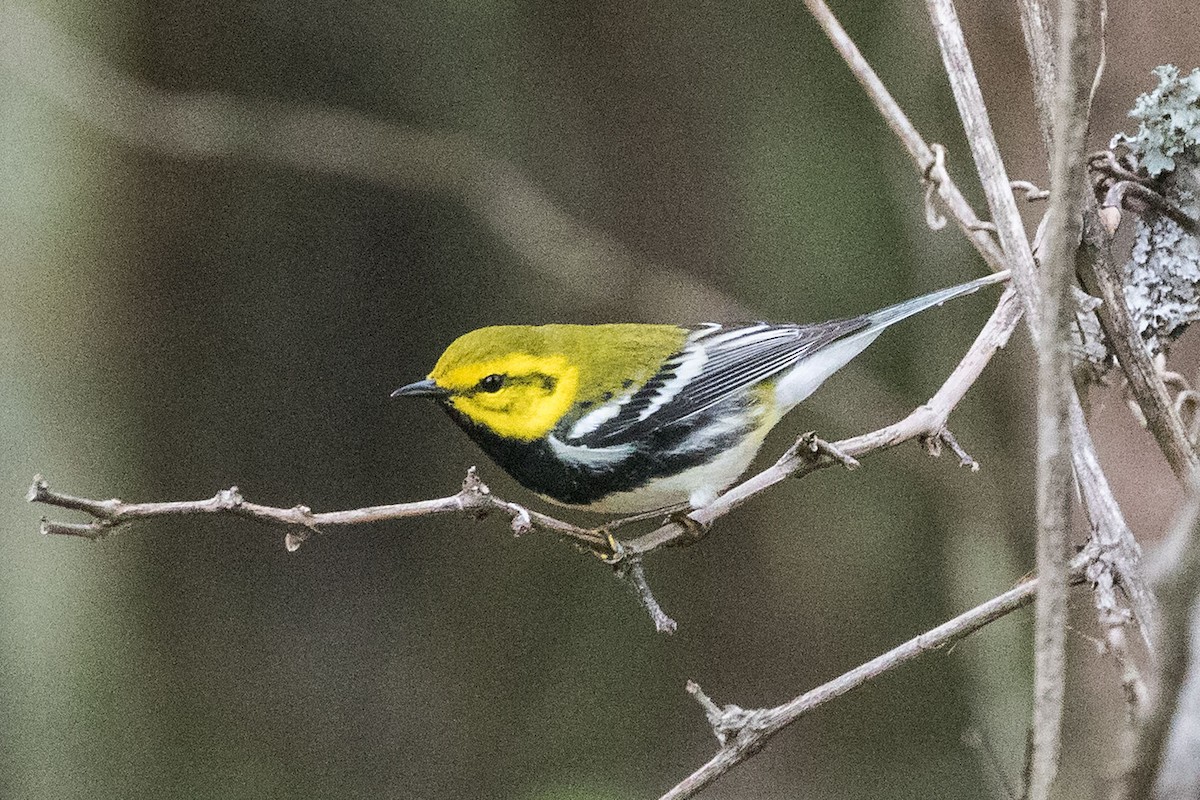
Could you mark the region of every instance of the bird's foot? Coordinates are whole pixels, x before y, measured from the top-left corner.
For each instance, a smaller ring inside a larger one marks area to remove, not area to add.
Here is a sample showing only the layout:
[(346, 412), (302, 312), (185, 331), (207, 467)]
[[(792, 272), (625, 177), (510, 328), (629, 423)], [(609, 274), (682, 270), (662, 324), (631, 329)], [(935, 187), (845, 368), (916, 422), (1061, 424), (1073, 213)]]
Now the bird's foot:
[(684, 545), (689, 545), (697, 543), (706, 537), (711, 529), (710, 525), (701, 522), (690, 516), (690, 508), (671, 513), (667, 518), (668, 521), (677, 525), (682, 529), (682, 536), (673, 544)]

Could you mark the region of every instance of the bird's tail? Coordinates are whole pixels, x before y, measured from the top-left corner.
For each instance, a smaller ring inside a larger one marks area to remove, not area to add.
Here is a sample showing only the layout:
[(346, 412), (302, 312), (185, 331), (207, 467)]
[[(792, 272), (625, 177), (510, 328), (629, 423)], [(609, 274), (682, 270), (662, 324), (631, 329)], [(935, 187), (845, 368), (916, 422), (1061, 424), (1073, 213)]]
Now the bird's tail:
[(974, 292), (985, 286), (1006, 281), (1011, 276), (1007, 270), (969, 282), (941, 290), (885, 308), (861, 317), (868, 323), (851, 333), (824, 346), (799, 361), (793, 369), (779, 380), (776, 386), (776, 401), (780, 414), (784, 413), (806, 398), (829, 377), (869, 346), (885, 329), (902, 320), (954, 298)]
[(899, 303), (866, 315), (872, 329), (879, 331), (895, 323), (952, 299), (972, 293), (985, 286), (1007, 281), (1010, 276), (1009, 271), (1005, 270), (956, 286), (937, 291)]

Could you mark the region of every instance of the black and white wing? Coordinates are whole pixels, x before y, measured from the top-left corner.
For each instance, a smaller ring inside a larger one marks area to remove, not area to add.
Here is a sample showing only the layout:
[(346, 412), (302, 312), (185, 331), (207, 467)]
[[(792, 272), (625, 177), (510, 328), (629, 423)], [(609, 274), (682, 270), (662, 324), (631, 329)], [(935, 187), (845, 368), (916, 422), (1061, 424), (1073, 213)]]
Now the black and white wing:
[(707, 324), (694, 330), (681, 351), (668, 359), (656, 375), (617, 405), (605, 406), (578, 420), (567, 434), (568, 441), (591, 448), (616, 446), (628, 442), (636, 442), (649, 432), (695, 416), (752, 386), (788, 370), (834, 342), (871, 326), (869, 317), (862, 317), (809, 325), (776, 325), (765, 323), (734, 327)]
[(668, 359), (656, 375), (632, 394), (597, 409), (578, 420), (566, 434), (567, 441), (587, 448), (614, 447), (639, 441), (645, 434), (693, 417), (763, 381), (778, 376), (774, 401), (780, 414), (787, 412), (869, 345), (889, 326), (931, 307), (1007, 279), (1007, 273), (998, 273), (928, 294), (862, 316), (807, 325), (776, 325), (763, 323), (728, 328), (710, 323), (692, 331), (681, 351)]

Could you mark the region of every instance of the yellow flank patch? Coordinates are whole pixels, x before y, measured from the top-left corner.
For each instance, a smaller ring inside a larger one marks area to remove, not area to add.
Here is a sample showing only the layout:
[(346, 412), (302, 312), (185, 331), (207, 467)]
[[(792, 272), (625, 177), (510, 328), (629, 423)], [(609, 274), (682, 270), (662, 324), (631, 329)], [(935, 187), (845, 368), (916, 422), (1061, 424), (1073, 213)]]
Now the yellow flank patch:
[[(531, 441), (545, 436), (572, 407), (578, 394), (580, 372), (565, 356), (557, 354), (536, 356), (522, 353), (514, 353), (495, 358), (451, 365), (439, 363), (429, 377), (450, 393), (450, 401), (455, 408), (474, 422), (486, 426), (502, 437)], [(493, 374), (505, 376), (499, 391), (487, 392), (478, 390), (478, 384), (483, 378)]]

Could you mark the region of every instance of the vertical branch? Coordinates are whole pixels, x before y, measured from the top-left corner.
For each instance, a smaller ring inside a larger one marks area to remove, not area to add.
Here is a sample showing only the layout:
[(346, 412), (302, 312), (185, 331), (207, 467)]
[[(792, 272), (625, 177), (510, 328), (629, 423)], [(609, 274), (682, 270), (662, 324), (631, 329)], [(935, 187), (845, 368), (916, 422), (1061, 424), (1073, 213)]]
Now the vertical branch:
[(1053, 108), (1056, 84), (1056, 62), (1053, 47), (1053, 21), (1046, 3), (1041, 0), (1020, 0), (1022, 29), (1029, 58), (1035, 105), (1038, 111), (1039, 125), (1048, 158), (1053, 152), (1054, 112)]
[(1035, 627), (1035, 700), (1033, 718), (1033, 742), (1028, 797), (1032, 800), (1048, 798), (1058, 767), (1065, 674), (1065, 641), (1067, 610), (1067, 573), (1071, 484), (1070, 410), (1073, 397), (1071, 374), (1070, 329), (1073, 317), (1070, 294), (1082, 232), (1082, 210), (1086, 189), (1087, 88), (1084, 77), (1087, 54), (1086, 0), (1060, 0), (1058, 24), (1060, 60), (1057, 65), (1057, 89), (1051, 114), (1054, 126), (1046, 257), (1041, 272), (1041, 312), (1036, 335), (1038, 342), (1038, 575), (1044, 589), (1038, 594)]
[[(920, 168), (928, 175), (938, 162), (936, 154), (925, 141), (823, 0), (804, 0), (806, 6), (874, 104), (883, 118)], [(997, 247), (990, 233), (979, 222), (969, 204), (952, 181), (945, 179), (935, 181), (936, 189), (962, 231), (992, 268), (997, 271), (1008, 268), (1002, 253)]]
[(990, 123), (987, 111), (952, 0), (926, 0), (947, 73), (1003, 251), (1012, 270), (1014, 283), (1018, 287), (1031, 325), (1036, 329), (1039, 310), (1033, 300), (1037, 293), (1034, 258)]
[[(1025, 300), (1038, 354), (1039, 407), (1038, 512), (1039, 521), (1038, 570), (1043, 586), (1037, 600), (1034, 728), (1029, 796), (1035, 800), (1046, 797), (1057, 770), (1063, 692), (1066, 613), (1066, 555), (1071, 473), (1068, 425), (1071, 399), (1068, 290), (1081, 230), (1079, 211), (1084, 189), (1083, 143), (1086, 132), (1086, 93), (1077, 90), (1086, 49), (1083, 45), (1080, 3), (1064, 0), (1059, 29), (1065, 62), (1060, 68), (1055, 105), (1045, 115), (1057, 119), (1052, 175), (1052, 207), (1046, 270), (1040, 278), (1036, 273), (1031, 249), (1018, 213), (952, 0), (927, 0), (947, 70), (1000, 239)], [(1046, 26), (1044, 11), (1038, 7), (1037, 37)]]

